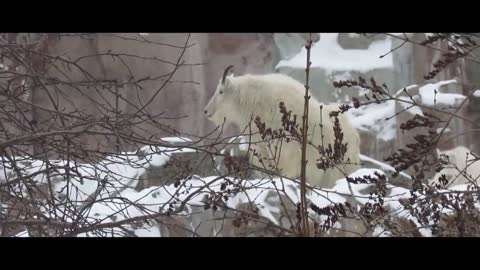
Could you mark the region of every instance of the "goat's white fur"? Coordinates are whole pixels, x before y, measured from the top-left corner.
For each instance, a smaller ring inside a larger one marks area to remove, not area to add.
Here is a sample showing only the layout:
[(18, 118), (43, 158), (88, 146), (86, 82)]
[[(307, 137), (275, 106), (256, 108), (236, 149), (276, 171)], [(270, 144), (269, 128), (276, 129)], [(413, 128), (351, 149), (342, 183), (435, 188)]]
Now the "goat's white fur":
[(480, 163), (477, 161), (470, 161), (473, 157), (470, 153), (470, 149), (463, 146), (458, 146), (452, 149), (442, 151), (437, 149), (437, 156), (443, 160), (447, 159), (447, 164), (445, 164), (443, 169), (439, 172), (437, 172), (431, 181), (431, 183), (438, 183), (438, 180), (444, 173), (447, 178), (448, 182), (447, 186), (453, 186), (471, 183), (474, 179), (478, 184), (478, 180), (480, 175)]
[[(283, 101), (288, 111), (292, 111), (292, 115), (297, 114), (298, 131), (300, 130), (304, 108), (304, 102), (305, 86), (298, 81), (286, 75), (274, 73), (275, 74), (260, 75), (226, 76), (224, 84), (221, 79), (215, 93), (205, 108), (205, 112), (208, 118), (217, 125), (222, 125), (225, 119), (225, 124), (234, 124), (242, 130), (251, 123), (252, 136), (249, 142), (252, 143), (262, 141), (256, 125), (251, 120), (259, 116), (264, 123), (274, 131), (282, 128), (282, 115), (279, 108), (279, 103)], [(306, 156), (308, 161), (306, 169), (307, 182), (312, 185), (324, 188), (330, 188), (334, 186), (336, 181), (355, 171), (359, 168), (360, 142), (360, 137), (357, 131), (351, 124), (346, 115), (340, 114), (339, 121), (344, 135), (343, 143), (348, 143), (344, 161), (349, 160), (349, 164), (339, 166), (340, 170), (338, 168), (325, 171), (317, 168), (316, 163), (320, 155), (314, 147), (308, 146)], [(329, 116), (330, 112), (338, 110), (338, 104), (323, 105), (322, 114), (322, 121), (320, 121), (320, 109), (321, 103), (311, 96), (309, 103), (308, 139), (316, 146), (322, 145), (319, 123), (323, 123), (323, 143), (326, 147), (329, 144), (334, 145), (334, 119)], [(287, 143), (284, 139), (281, 146), (280, 155), (276, 154), (278, 172), (284, 176), (296, 179), (300, 178), (301, 158), (301, 145), (296, 140)], [(273, 154), (269, 149), (275, 150), (274, 146), (279, 141), (273, 140), (268, 148), (267, 143), (252, 144), (252, 149), (261, 154), (265, 165), (274, 163), (271, 159)], [(264, 167), (257, 158), (253, 156), (252, 163), (259, 167)]]

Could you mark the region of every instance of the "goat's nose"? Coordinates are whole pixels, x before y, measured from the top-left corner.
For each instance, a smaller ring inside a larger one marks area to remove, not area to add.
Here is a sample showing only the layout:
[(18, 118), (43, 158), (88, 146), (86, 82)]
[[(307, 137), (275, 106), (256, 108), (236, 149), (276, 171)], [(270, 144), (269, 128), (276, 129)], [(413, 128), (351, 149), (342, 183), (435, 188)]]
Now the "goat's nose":
[(203, 112), (206, 114), (209, 112), (206, 110)]

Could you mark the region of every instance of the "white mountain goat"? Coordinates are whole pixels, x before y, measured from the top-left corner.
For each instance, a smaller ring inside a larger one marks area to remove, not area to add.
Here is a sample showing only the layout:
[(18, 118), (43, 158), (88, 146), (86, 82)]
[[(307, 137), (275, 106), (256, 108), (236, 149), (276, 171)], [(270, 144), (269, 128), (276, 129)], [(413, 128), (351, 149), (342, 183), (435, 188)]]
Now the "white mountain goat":
[(453, 186), (471, 183), (474, 179), (478, 184), (478, 179), (480, 175), (480, 162), (476, 161), (472, 162), (471, 160), (475, 157), (470, 154), (471, 150), (463, 146), (458, 146), (454, 148), (449, 150), (441, 151), (437, 149), (437, 155), (445, 164), (444, 168), (434, 176), (431, 182), (434, 183), (438, 183), (440, 177), (444, 173), (448, 182), (447, 186)]
[[(279, 103), (283, 102), (287, 111), (291, 111), (291, 119), (296, 115), (299, 133), (302, 126), (302, 117), (304, 109), (304, 100), (305, 86), (298, 81), (288, 76), (281, 74), (254, 75), (248, 74), (241, 76), (227, 75), (234, 66), (229, 66), (225, 70), (214, 94), (204, 110), (210, 121), (219, 126), (223, 124), (235, 124), (242, 130), (250, 125), (252, 135), (247, 135), (251, 148), (261, 155), (263, 166), (258, 157), (252, 157), (252, 165), (270, 170), (269, 165), (275, 165), (276, 171), (280, 175), (291, 178), (298, 179), (301, 172), (301, 143), (294, 140), (282, 140), (266, 138), (263, 142), (259, 130), (253, 120), (258, 116), (261, 122), (265, 123), (266, 129), (271, 128), (271, 131), (283, 129), (282, 122), (283, 115), (280, 111)], [(314, 186), (325, 188), (330, 188), (334, 186), (336, 181), (359, 169), (360, 139), (358, 132), (351, 124), (346, 115), (339, 114), (338, 118), (343, 134), (342, 144), (347, 143), (347, 150), (343, 157), (344, 162), (338, 163), (336, 167), (325, 170), (317, 168), (317, 161), (321, 156), (318, 150), (312, 145), (308, 145), (306, 155), (307, 161), (306, 174), (307, 182)], [(329, 144), (334, 148), (334, 118), (329, 116), (330, 112), (338, 110), (338, 105), (323, 105), (312, 96), (309, 101), (308, 132), (308, 140), (317, 147), (323, 144), (327, 149)], [(322, 141), (320, 124), (322, 124), (323, 142)], [(291, 134), (287, 131), (283, 132), (287, 135)]]

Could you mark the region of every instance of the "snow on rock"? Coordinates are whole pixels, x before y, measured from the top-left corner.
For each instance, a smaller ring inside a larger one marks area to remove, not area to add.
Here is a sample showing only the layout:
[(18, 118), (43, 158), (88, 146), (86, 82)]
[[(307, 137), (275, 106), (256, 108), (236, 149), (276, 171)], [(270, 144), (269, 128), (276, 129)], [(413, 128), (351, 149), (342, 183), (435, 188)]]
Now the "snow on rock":
[[(405, 111), (407, 111), (414, 115), (417, 114), (421, 116), (425, 115), (423, 113), (423, 112), (420, 107), (419, 107), (410, 103), (413, 103), (409, 97), (401, 96), (398, 98), (402, 100), (402, 101), (399, 101), (399, 103)], [(403, 100), (404, 102), (402, 102)]]
[(441, 82), (427, 84), (419, 88), (420, 101), (422, 105), (431, 106), (439, 105), (444, 106), (458, 106), (466, 98), (464, 95), (451, 93), (441, 93), (440, 90), (441, 86), (457, 83), (457, 80), (446, 80)]
[[(365, 155), (361, 154), (360, 155), (360, 160), (362, 161), (366, 161), (374, 164), (380, 167), (381, 170), (394, 172), (396, 171), (395, 168), (387, 164), (371, 158)], [(401, 175), (409, 179), (412, 177), (403, 172), (400, 172)]]
[[(174, 148), (168, 147), (169, 148), (164, 147), (152, 146), (148, 145), (141, 148), (140, 151), (144, 156), (148, 165), (159, 167), (164, 165), (168, 162), (171, 157), (172, 153), (181, 153), (196, 152), (196, 150), (190, 148), (184, 147), (172, 147)], [(169, 137), (161, 139), (171, 143), (186, 142), (190, 142), (190, 140), (177, 137)]]
[(168, 155), (162, 153), (162, 148), (155, 148), (150, 146), (146, 146), (141, 149), (145, 155), (146, 160), (147, 164), (152, 165), (150, 166), (158, 167), (162, 166), (166, 164), (170, 158)]
[(413, 84), (398, 90), (397, 91), (393, 96), (394, 97), (398, 97), (403, 94), (404, 94), (405, 90), (407, 93), (408, 91), (418, 87), (418, 85), (414, 84)]
[(448, 128), (438, 128), (436, 129), (436, 133), (439, 134), (443, 132), (443, 133), (447, 133), (451, 132), (451, 129), (447, 127)]
[(28, 231), (23, 231), (15, 235), (15, 237), (29, 237), (29, 235)]
[[(343, 49), (337, 41), (339, 33), (321, 33), (320, 40), (312, 45), (311, 52), (311, 68), (323, 68), (328, 75), (335, 71), (355, 71), (364, 73), (374, 69), (393, 68), (393, 55), (389, 54), (382, 58), (379, 57), (389, 52), (392, 48), (392, 41), (388, 36), (386, 40), (378, 41), (374, 41), (367, 50), (353, 49)], [(304, 46), (299, 53), (290, 59), (281, 61), (277, 64), (276, 69), (283, 67), (304, 68), (306, 65), (306, 50)]]
[(0, 64), (0, 69), (6, 71), (10, 70), (9, 69), (9, 67), (8, 66), (1, 63)]
[(135, 235), (139, 237), (160, 237), (162, 236), (159, 228), (157, 227), (153, 226), (149, 228), (142, 228), (135, 230)]
[(473, 94), (474, 97), (480, 97), (480, 89), (479, 89), (475, 90), (475, 92)]
[[(122, 200), (127, 200), (128, 204), (116, 199), (114, 204), (110, 201), (94, 203), (90, 212), (90, 217), (99, 219), (103, 218), (105, 223), (112, 221), (104, 218), (113, 216), (116, 222), (128, 218), (165, 211), (172, 202), (172, 194), (178, 194), (176, 207), (188, 198), (188, 202), (180, 213), (185, 215), (192, 214), (194, 207), (202, 207), (204, 204), (204, 197), (212, 192), (220, 192), (223, 180), (215, 176), (202, 178), (195, 177), (185, 183), (187, 184), (178, 188), (173, 185), (158, 187), (151, 187), (141, 191), (127, 190), (122, 193)], [(235, 209), (241, 204), (253, 202), (257, 205), (260, 215), (266, 218), (275, 224), (279, 225), (278, 215), (282, 211), (280, 205), (276, 191), (276, 187), (282, 187), (281, 189), (285, 191), (285, 195), (294, 203), (300, 202), (300, 190), (297, 183), (286, 179), (273, 178), (273, 182), (269, 179), (258, 179), (246, 181), (242, 186), (244, 190), (229, 197), (225, 204), (230, 208)], [(344, 203), (347, 199), (340, 194), (350, 194), (345, 180), (341, 180), (333, 189), (316, 190), (308, 194), (307, 199), (319, 207), (325, 207), (333, 203)], [(368, 196), (360, 192), (368, 184), (358, 184), (353, 187), (355, 195), (365, 197), (361, 200), (368, 200)], [(356, 172), (353, 176), (361, 176), (372, 173), (380, 170), (364, 169)], [(198, 192), (207, 185), (209, 188)], [(235, 181), (234, 179), (226, 178), (230, 181)], [(196, 192), (194, 196), (189, 195)]]
[(374, 230), (373, 235), (375, 237), (390, 237), (392, 234), (382, 226), (378, 225), (377, 225)]
[(402, 199), (406, 199), (410, 198), (410, 190), (408, 190), (408, 189), (387, 184), (387, 188), (389, 191), (387, 198), (385, 198), (385, 202), (384, 206), (389, 208), (391, 212), (400, 211), (404, 210), (404, 206), (398, 201)]
[(377, 134), (377, 138), (382, 140), (387, 141), (394, 139), (396, 135), (396, 118), (394, 117), (395, 113), (395, 101), (391, 100), (378, 104), (374, 103), (372, 104), (362, 106), (357, 109), (350, 109), (347, 113), (354, 127), (360, 130)]
[[(103, 223), (116, 222), (135, 217), (163, 213), (168, 210), (179, 211), (179, 216), (204, 215), (209, 211), (197, 211), (204, 208), (206, 195), (222, 192), (222, 185), (226, 180), (239, 183), (237, 179), (229, 178), (222, 178), (215, 176), (201, 178), (195, 175), (189, 180), (184, 179), (179, 187), (173, 185), (155, 186), (136, 191), (130, 181), (137, 178), (146, 169), (141, 166), (146, 161), (130, 153), (123, 153), (119, 156), (108, 157), (94, 166), (89, 164), (70, 165), (76, 172), (69, 181), (62, 179), (53, 186), (56, 195), (68, 196), (71, 201), (77, 203), (79, 207), (83, 207), (91, 195), (96, 194), (97, 201), (89, 205), (88, 211), (84, 213), (86, 220)], [(277, 187), (293, 205), (300, 201), (300, 189), (298, 183), (287, 179), (272, 178), (274, 179), (256, 179), (240, 182), (241, 190), (229, 196), (226, 205), (231, 209), (235, 209), (241, 205), (254, 202), (258, 210), (258, 214), (275, 224), (280, 225), (279, 217), (284, 210), (278, 196)], [(345, 179), (340, 179), (332, 189), (315, 189), (307, 194), (307, 199), (312, 203), (321, 208), (334, 204), (346, 202), (351, 188), (359, 203), (363, 204), (370, 200), (364, 190), (372, 184), (361, 184), (349, 185)], [(139, 236), (160, 236), (161, 232), (159, 225), (155, 224), (144, 225), (140, 228), (125, 228), (129, 233)], [(142, 150), (146, 152), (151, 151), (154, 160), (165, 162), (169, 158), (161, 151), (149, 147)], [(382, 170), (364, 168), (353, 173), (351, 177), (371, 175), (375, 172), (383, 174)], [(36, 169), (42, 169), (46, 165), (41, 161), (32, 161), (28, 169), (31, 173)], [(57, 209), (44, 209), (45, 213), (55, 211), (57, 217), (62, 217), (65, 211), (59, 205)], [(85, 233), (79, 237), (91, 237), (105, 234), (105, 232)], [(126, 233), (115, 229), (107, 235), (118, 236)], [(186, 218), (186, 222), (193, 228), (200, 224), (192, 223), (194, 219)], [(52, 164), (66, 165), (65, 161), (51, 161)], [(67, 222), (73, 222), (75, 218), (69, 217), (64, 217)], [(325, 221), (326, 215), (318, 217), (320, 222)], [(315, 213), (309, 208), (310, 214)], [(385, 198), (386, 204), (390, 201)], [(104, 189), (98, 189), (104, 185)]]
[[(165, 214), (169, 211), (176, 211), (180, 220), (193, 230), (207, 219), (211, 219), (211, 209), (204, 210), (206, 196), (227, 191), (224, 183), (236, 183), (227, 189), (237, 188), (237, 192), (227, 193), (225, 201), (227, 208), (235, 209), (243, 204), (254, 203), (258, 210), (258, 214), (275, 224), (284, 226), (279, 218), (284, 212), (278, 191), (293, 205), (300, 201), (300, 190), (298, 182), (281, 178), (244, 180), (214, 176), (202, 177), (194, 175), (189, 179), (180, 180), (180, 186), (173, 185), (153, 186), (138, 191), (133, 188), (132, 179), (136, 180), (144, 171), (149, 162), (156, 164), (164, 164), (169, 158), (164, 148), (144, 147), (144, 151), (151, 159), (138, 157), (133, 153), (123, 153), (114, 157), (108, 157), (94, 166), (89, 164), (78, 166), (70, 165), (75, 172), (68, 181), (61, 177), (54, 186), (55, 194), (67, 196), (79, 207), (84, 207), (89, 196), (98, 192), (97, 200), (88, 206), (88, 211), (83, 212), (85, 220), (103, 223), (123, 221), (134, 217)], [(361, 206), (373, 201), (369, 191), (375, 184), (352, 184), (341, 178), (332, 189), (314, 189), (307, 194), (307, 200), (321, 208), (353, 199)], [(144, 237), (160, 237), (164, 231), (163, 225), (153, 221), (148, 224), (125, 225), (124, 230), (116, 228), (108, 232), (90, 232), (77, 235), (81, 237), (89, 237), (102, 235), (117, 236), (128, 234)], [(400, 203), (399, 199), (410, 199), (410, 190), (387, 183), (387, 194), (384, 198), (384, 207), (394, 216), (409, 219), (420, 225)], [(362, 155), (361, 158), (377, 165), (381, 168), (362, 168), (352, 173), (349, 177), (362, 177), (368, 175), (376, 177), (375, 173), (385, 175), (385, 171), (395, 170), (390, 166)], [(43, 161), (34, 161), (29, 163), (24, 161), (22, 169), (31, 174), (46, 167)], [(382, 227), (377, 225), (372, 236), (390, 236), (391, 234)], [(46, 214), (55, 211), (55, 217), (63, 217), (64, 213), (61, 205), (56, 210), (45, 209)], [(371, 115), (385, 114), (393, 112), (381, 107), (372, 110)], [(325, 215), (318, 216), (309, 208), (309, 213), (321, 222), (327, 219)], [(419, 232), (426, 236), (431, 236), (431, 230), (424, 229)], [(66, 166), (66, 161), (50, 161), (59, 166)], [(45, 181), (44, 176), (40, 173), (35, 179)], [(64, 217), (67, 222), (73, 222), (75, 217)], [(59, 177), (64, 175), (64, 168), (59, 170)], [(98, 188), (104, 184), (105, 188), (100, 192)], [(24, 231), (16, 236), (26, 236)], [(455, 189), (466, 189), (462, 185)], [(334, 228), (339, 228), (340, 224), (336, 224)], [(199, 216), (203, 217), (199, 219), (193, 218)]]
[[(374, 184), (367, 184), (361, 183), (355, 184), (349, 183), (345, 178), (337, 181), (336, 185), (331, 189), (340, 194), (344, 194), (351, 195), (355, 196), (355, 199), (362, 204), (365, 204), (369, 199), (368, 193), (363, 192), (367, 189), (373, 187)], [(370, 176), (376, 178), (375, 172), (381, 175), (385, 175), (385, 173), (378, 169), (366, 168), (362, 168), (349, 175), (349, 177), (354, 178), (359, 177)]]
[(193, 141), (188, 138), (184, 137), (165, 137), (161, 138), (161, 141), (176, 143), (180, 143), (178, 142), (185, 143), (191, 142)]

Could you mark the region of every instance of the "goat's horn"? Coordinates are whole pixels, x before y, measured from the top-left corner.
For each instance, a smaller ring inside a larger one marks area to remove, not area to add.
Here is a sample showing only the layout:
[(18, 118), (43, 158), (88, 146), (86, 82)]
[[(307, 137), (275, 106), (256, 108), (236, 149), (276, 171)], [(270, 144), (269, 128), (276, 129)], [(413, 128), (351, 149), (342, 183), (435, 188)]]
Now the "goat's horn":
[(222, 80), (222, 84), (224, 84), (226, 77), (230, 69), (231, 69), (235, 66), (231, 65), (229, 66), (225, 69), (225, 70), (223, 74)]

